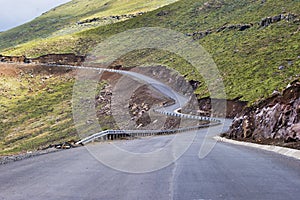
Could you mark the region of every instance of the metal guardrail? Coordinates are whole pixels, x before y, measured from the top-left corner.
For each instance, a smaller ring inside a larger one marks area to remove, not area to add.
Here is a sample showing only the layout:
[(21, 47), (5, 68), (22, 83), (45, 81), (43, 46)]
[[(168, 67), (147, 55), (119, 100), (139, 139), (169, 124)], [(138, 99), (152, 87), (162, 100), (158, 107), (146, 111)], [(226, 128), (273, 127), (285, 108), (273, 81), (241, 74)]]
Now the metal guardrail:
[(221, 121), (219, 119), (215, 118), (208, 117), (202, 116), (191, 115), (179, 113), (174, 112), (162, 111), (161, 111), (157, 109), (152, 110), (157, 113), (163, 114), (169, 116), (182, 118), (196, 120), (203, 121), (207, 121), (220, 123)]
[(97, 133), (87, 137), (77, 142), (76, 144), (85, 144), (99, 139), (102, 140), (115, 140), (120, 138), (131, 137), (142, 137), (158, 135), (167, 135), (172, 134), (189, 131), (201, 129), (199, 128), (207, 128), (213, 126), (215, 126), (221, 124), (221, 122), (214, 122), (216, 123), (212, 123), (208, 124), (182, 128), (165, 130), (108, 130)]
[(76, 144), (85, 144), (91, 142), (92, 142), (98, 139), (107, 140), (113, 140), (126, 137), (137, 137), (137, 136), (141, 137), (145, 136), (162, 135), (166, 135), (195, 130), (202, 128), (207, 128), (211, 126), (221, 125), (221, 120), (215, 118), (200, 116), (190, 115), (165, 111), (160, 111), (156, 109), (153, 109), (154, 112), (169, 116), (183, 118), (202, 121), (207, 121), (211, 123), (207, 124), (195, 126), (175, 129), (163, 130), (107, 130), (94, 134), (83, 139), (77, 142)]
[[(150, 136), (155, 135), (165, 135), (183, 132), (187, 131), (196, 130), (202, 128), (206, 128), (211, 126), (215, 126), (221, 124), (221, 120), (214, 118), (209, 117), (199, 116), (184, 114), (177, 112), (161, 111), (160, 108), (153, 109), (154, 112), (168, 116), (183, 118), (202, 121), (206, 121), (211, 122), (208, 124), (195, 126), (191, 127), (187, 127), (175, 129), (165, 130), (105, 130), (87, 137), (77, 142), (76, 144), (85, 144), (94, 141), (98, 139), (107, 140), (112, 140), (124, 137)], [(130, 73), (126, 71), (111, 69), (91, 67), (77, 66), (68, 65), (46, 64), (38, 64), (43, 66), (52, 67), (61, 67), (75, 69), (85, 69), (100, 71), (105, 71), (109, 72), (122, 74), (126, 75), (130, 75)], [(165, 108), (170, 106), (172, 105), (166, 105)]]
[(176, 129), (164, 130), (108, 130), (97, 133), (87, 137), (77, 142), (76, 144), (84, 144), (98, 140), (98, 139), (103, 140), (115, 140), (120, 138), (131, 137), (142, 137), (158, 135), (167, 135), (172, 134), (189, 131), (196, 130), (202, 128), (206, 128), (211, 126), (215, 126), (221, 124), (220, 122), (218, 123), (213, 123), (202, 125), (201, 125), (190, 127)]

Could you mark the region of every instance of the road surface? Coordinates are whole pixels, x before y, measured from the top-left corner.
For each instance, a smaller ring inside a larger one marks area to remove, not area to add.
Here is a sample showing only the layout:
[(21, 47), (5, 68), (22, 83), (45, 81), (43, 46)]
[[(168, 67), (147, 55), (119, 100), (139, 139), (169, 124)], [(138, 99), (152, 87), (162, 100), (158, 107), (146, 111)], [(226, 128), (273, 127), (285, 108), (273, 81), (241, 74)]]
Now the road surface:
[[(69, 199), (73, 200), (80, 199), (94, 200), (102, 199), (106, 200), (111, 199), (115, 200), (128, 199), (132, 200), (139, 199), (145, 200), (150, 199), (156, 200), (161, 199), (192, 200), (208, 199), (270, 199), (274, 200), (279, 199), (285, 200), (292, 199), (299, 199), (300, 193), (300, 161), (261, 150), (244, 147), (218, 142), (211, 152), (203, 160), (198, 157), (199, 149), (203, 142), (205, 129), (200, 129), (190, 148), (176, 162), (160, 170), (148, 173), (134, 174), (117, 171), (106, 166), (94, 158), (85, 147), (62, 151), (32, 158), (0, 166), (0, 199), (14, 200), (23, 199), (37, 200), (46, 199)], [(151, 137), (128, 141), (115, 141), (114, 144), (124, 147), (128, 150), (144, 152), (151, 151), (155, 148), (162, 148), (171, 141), (174, 135)], [(112, 145), (112, 143), (89, 144), (88, 148), (100, 145)], [(135, 163), (140, 166), (144, 163)]]

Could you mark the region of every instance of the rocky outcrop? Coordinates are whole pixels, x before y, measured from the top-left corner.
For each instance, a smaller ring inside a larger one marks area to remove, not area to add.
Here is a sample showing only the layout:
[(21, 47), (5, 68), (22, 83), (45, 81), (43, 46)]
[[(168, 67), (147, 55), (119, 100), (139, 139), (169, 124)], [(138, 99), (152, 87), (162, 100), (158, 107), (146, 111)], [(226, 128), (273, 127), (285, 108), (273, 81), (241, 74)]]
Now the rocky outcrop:
[(189, 83), (191, 86), (193, 90), (195, 90), (199, 87), (200, 83), (200, 81), (192, 80), (190, 80)]
[(215, 29), (210, 29), (203, 31), (197, 31), (192, 33), (188, 33), (185, 35), (193, 37), (194, 40), (198, 40), (203, 38), (211, 34), (216, 33), (217, 33), (228, 30), (229, 31), (233, 30), (244, 31), (254, 26), (252, 25), (254, 24), (234, 24), (230, 25), (225, 25), (219, 28)]
[(111, 108), (110, 103), (111, 105), (112, 90), (110, 85), (106, 85), (96, 96), (95, 98), (96, 100), (96, 104), (95, 106), (97, 109), (96, 113), (98, 117), (108, 116), (112, 115), (111, 111)]
[(249, 139), (255, 141), (259, 141), (271, 139), (274, 140), (281, 140), (285, 142), (293, 142), (300, 141), (300, 81), (298, 80), (292, 83), (281, 93), (276, 93), (271, 97), (263, 101), (258, 102), (257, 104), (247, 108), (240, 114), (234, 118), (233, 123), (228, 133), (224, 134), (225, 137), (236, 139)]
[(254, 25), (252, 24), (237, 24), (235, 25), (225, 25), (216, 30), (216, 32), (220, 32), (226, 30), (234, 30), (243, 31), (252, 27)]
[(101, 18), (94, 18), (90, 19), (87, 19), (82, 21), (78, 21), (77, 23), (78, 25), (82, 24), (95, 22), (100, 21)]
[[(292, 13), (289, 13), (285, 14), (280, 14), (275, 16), (269, 17), (264, 18), (259, 22), (244, 24), (225, 24), (222, 26), (218, 28), (214, 29), (210, 29), (202, 31), (196, 31), (192, 33), (187, 33), (186, 35), (191, 37), (195, 40), (198, 40), (203, 38), (211, 34), (216, 33), (227, 31), (244, 31), (251, 28), (255, 26), (258, 27), (263, 28), (268, 26), (274, 23), (277, 23), (284, 20), (288, 22), (292, 22), (299, 21), (298, 15)], [(210, 6), (212, 4), (206, 3), (209, 8)]]
[(211, 30), (207, 30), (203, 31), (198, 31), (191, 34), (187, 34), (187, 36), (192, 36), (194, 40), (198, 40), (203, 38), (207, 36), (208, 35), (212, 34), (214, 32)]
[(289, 14), (280, 14), (275, 16), (269, 17), (267, 17), (261, 20), (260, 24), (259, 22), (260, 27), (266, 27), (274, 23), (281, 22), (279, 21), (285, 20), (289, 22), (290, 21), (294, 21), (297, 17), (297, 15), (292, 13), (287, 13)]

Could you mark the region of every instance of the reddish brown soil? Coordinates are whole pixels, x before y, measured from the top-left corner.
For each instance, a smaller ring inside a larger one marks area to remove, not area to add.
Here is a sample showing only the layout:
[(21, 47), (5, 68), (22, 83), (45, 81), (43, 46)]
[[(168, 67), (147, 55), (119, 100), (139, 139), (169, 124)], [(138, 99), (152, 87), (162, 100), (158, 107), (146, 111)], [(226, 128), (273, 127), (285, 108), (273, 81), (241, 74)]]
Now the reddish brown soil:
[(31, 64), (30, 65), (26, 64), (16, 64), (0, 63), (0, 76), (5, 76), (16, 77), (22, 73), (27, 73), (45, 75), (53, 74), (56, 75), (63, 75), (67, 74), (75, 76), (75, 70), (62, 67), (47, 67), (39, 65)]

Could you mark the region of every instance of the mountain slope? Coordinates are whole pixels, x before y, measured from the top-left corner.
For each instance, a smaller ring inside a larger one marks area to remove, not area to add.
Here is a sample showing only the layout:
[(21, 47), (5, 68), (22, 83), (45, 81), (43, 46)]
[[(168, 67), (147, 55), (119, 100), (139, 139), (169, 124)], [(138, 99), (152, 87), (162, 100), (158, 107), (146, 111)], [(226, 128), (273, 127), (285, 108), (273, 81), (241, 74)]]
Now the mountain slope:
[[(154, 0), (150, 1), (144, 0), (131, 0), (127, 1), (121, 0), (74, 0), (70, 2), (55, 8), (47, 12), (30, 22), (2, 33), (0, 33), (0, 51), (6, 48), (39, 38), (45, 38), (50, 37), (53, 35), (63, 35), (90, 28), (90, 26), (79, 26), (76, 22), (97, 18), (133, 14), (140, 12), (145, 12), (156, 9), (160, 7), (176, 1), (177, 0)], [(112, 23), (120, 20), (110, 19), (105, 20), (100, 20), (100, 22), (96, 24), (97, 26)]]
[[(121, 22), (98, 27), (76, 33), (33, 41), (10, 49), (3, 53), (32, 56), (33, 57), (49, 53), (64, 53), (73, 52), (77, 54), (86, 54), (100, 41), (114, 34), (133, 28), (156, 26), (177, 30), (193, 37), (211, 53), (223, 76), (228, 98), (235, 98), (240, 97), (244, 100), (252, 102), (260, 98), (268, 97), (275, 90), (280, 90), (299, 75), (300, 53), (299, 43), (300, 39), (299, 32), (300, 23), (299, 18), (300, 0), (274, 1), (221, 0), (184, 0), (164, 7), (137, 17)], [(173, 59), (164, 59), (166, 54), (149, 51), (138, 54), (131, 54), (126, 60), (125, 66), (141, 64), (137, 61), (144, 61), (148, 59), (161, 62), (173, 68), (183, 64), (181, 59), (169, 62)], [(191, 71), (186, 62), (180, 72), (190, 80), (195, 79), (201, 80), (200, 76), (191, 75)], [(197, 92), (202, 97), (208, 95), (203, 82)], [(282, 15), (283, 20), (266, 23), (268, 20)], [(239, 29), (245, 25), (246, 29)]]

